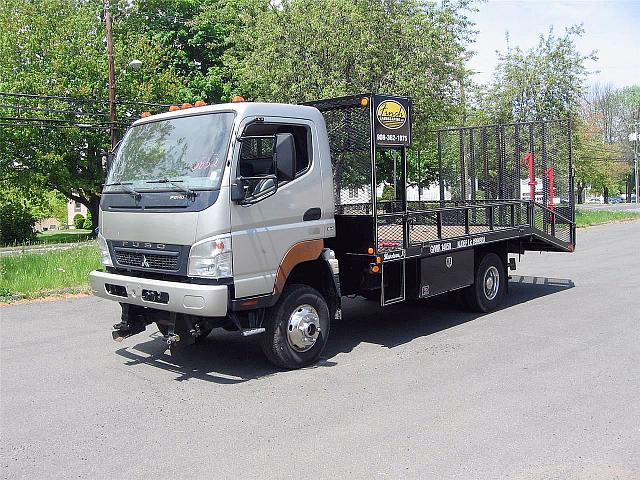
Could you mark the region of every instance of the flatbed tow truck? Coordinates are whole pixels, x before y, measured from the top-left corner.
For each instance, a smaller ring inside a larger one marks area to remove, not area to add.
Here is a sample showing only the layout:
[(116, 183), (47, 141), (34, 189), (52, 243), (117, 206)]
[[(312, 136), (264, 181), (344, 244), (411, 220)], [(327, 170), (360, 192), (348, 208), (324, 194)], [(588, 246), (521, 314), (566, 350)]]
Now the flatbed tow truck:
[(341, 297), (356, 295), (387, 305), (457, 291), (459, 300), (473, 311), (488, 312), (498, 308), (508, 289), (508, 270), (516, 265), (507, 255), (536, 251), (573, 252), (576, 241), (570, 122), (564, 120), (442, 129), (421, 136), (420, 149), (410, 149), (413, 131), (411, 98), (368, 94), (310, 102), (304, 105), (240, 102), (183, 109), (142, 118), (130, 127), (112, 158), (101, 202), (99, 242), (104, 270), (90, 273), (93, 294), (122, 304), (122, 321), (114, 326), (113, 338), (119, 340), (141, 332), (154, 321), (172, 350), (200, 341), (215, 327), (236, 331), (243, 336), (260, 335), (263, 350), (269, 360), (281, 368), (299, 368), (317, 361), (328, 339), (332, 321), (341, 318)]

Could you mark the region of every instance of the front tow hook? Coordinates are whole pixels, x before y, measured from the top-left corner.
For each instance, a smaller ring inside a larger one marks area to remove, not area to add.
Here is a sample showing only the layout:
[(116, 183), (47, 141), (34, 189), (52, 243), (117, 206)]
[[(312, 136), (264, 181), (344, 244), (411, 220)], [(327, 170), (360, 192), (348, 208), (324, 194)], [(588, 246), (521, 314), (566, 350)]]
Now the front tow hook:
[(112, 336), (115, 341), (120, 342), (124, 339), (128, 337), (132, 336), (145, 330), (145, 325), (140, 323), (130, 324), (124, 321), (120, 323), (113, 326), (114, 330), (112, 333)]

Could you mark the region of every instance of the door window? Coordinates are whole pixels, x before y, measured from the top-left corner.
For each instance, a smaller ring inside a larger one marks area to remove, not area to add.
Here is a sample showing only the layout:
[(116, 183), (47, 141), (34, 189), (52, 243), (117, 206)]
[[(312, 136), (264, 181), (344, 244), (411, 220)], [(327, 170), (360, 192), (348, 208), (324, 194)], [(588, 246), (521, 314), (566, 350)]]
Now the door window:
[[(275, 173), (273, 154), (274, 144), (274, 136), (279, 133), (289, 133), (293, 134), (296, 150), (296, 177), (306, 173), (311, 163), (311, 135), (309, 127), (301, 125), (266, 123), (254, 123), (246, 128), (243, 136), (238, 167), (238, 175), (244, 177), (273, 177)], [(283, 183), (284, 179), (278, 178), (279, 183)]]

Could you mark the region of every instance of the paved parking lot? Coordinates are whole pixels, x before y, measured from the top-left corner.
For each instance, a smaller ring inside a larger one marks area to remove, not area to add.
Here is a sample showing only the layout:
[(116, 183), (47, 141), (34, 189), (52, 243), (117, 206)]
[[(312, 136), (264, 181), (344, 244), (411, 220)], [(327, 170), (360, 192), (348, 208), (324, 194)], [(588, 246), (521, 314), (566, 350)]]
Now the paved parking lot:
[(324, 478), (401, 479), (449, 478), (640, 479), (640, 249), (640, 221), (579, 230), (576, 254), (527, 254), (519, 265), (505, 309), (482, 317), (464, 312), (446, 300), (401, 304), (382, 310), (363, 300), (346, 300), (343, 322), (335, 322), (323, 360), (313, 368), (290, 372), (277, 372), (265, 361), (255, 340), (245, 341), (230, 333), (213, 333), (205, 342), (172, 358), (154, 328), (118, 344), (111, 341), (110, 326), (118, 320), (119, 306), (95, 297), (0, 307), (0, 350), (2, 473), (3, 478), (207, 478)]

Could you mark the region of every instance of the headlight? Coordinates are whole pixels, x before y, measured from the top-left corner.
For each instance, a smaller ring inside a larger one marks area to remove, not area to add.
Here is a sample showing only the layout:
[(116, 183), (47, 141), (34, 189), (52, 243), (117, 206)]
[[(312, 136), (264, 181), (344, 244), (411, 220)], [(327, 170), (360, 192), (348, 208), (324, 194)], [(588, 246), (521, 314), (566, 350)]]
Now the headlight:
[(112, 261), (107, 243), (105, 238), (99, 233), (97, 237), (101, 263), (105, 266), (114, 266)]
[(228, 235), (211, 238), (197, 243), (191, 247), (188, 266), (188, 276), (196, 277), (219, 278), (232, 277), (233, 273), (232, 264), (231, 237)]

